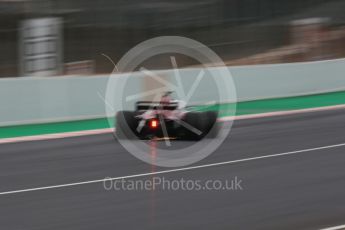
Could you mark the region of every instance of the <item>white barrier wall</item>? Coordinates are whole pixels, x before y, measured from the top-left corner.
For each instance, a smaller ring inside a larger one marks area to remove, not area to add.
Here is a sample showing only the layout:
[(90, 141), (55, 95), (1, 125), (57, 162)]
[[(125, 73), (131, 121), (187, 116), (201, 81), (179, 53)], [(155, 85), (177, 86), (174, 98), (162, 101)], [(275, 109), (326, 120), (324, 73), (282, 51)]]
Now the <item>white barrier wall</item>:
[[(0, 79), (0, 126), (31, 123), (36, 123), (56, 121), (85, 119), (105, 116), (105, 104), (103, 100), (109, 75), (88, 77), (66, 77), (28, 78), (30, 77)], [(229, 68), (233, 77), (237, 93), (238, 101), (243, 101), (270, 98), (286, 97), (345, 90), (345, 58), (336, 60), (306, 63), (233, 67)], [(201, 82), (191, 103), (201, 102), (217, 96), (218, 92), (210, 91), (211, 80), (206, 76)], [(181, 75), (187, 88), (195, 81), (200, 69), (182, 69)], [(143, 91), (143, 77), (138, 74), (138, 80), (131, 80), (130, 85), (126, 87), (126, 92), (130, 94)], [(173, 76), (173, 71), (159, 71), (158, 74), (169, 78)], [(205, 73), (215, 71), (213, 67)]]
[(337, 60), (287, 64), (265, 65), (251, 66), (235, 67), (231, 68), (231, 72), (233, 75), (237, 90), (238, 98), (243, 101), (248, 100), (252, 100), (266, 98), (274, 98), (295, 96), (312, 94), (345, 90), (345, 59), (337, 59)]
[(87, 116), (102, 115), (104, 110), (103, 104), (96, 92), (103, 92), (106, 82), (106, 77), (100, 77), (82, 78), (78, 77), (34, 78), (21, 78), (0, 79), (0, 111), (1, 109), (0, 125), (19, 124), (24, 123), (43, 122), (57, 120), (66, 120), (70, 118), (75, 118)]
[[(0, 126), (49, 122), (75, 120), (105, 117), (105, 111), (104, 95), (109, 75), (99, 75), (101, 76), (85, 77), (76, 76), (62, 77), (32, 77), (12, 78), (0, 79)], [(133, 92), (137, 92), (141, 91), (141, 82), (134, 79), (130, 81), (130, 88)]]

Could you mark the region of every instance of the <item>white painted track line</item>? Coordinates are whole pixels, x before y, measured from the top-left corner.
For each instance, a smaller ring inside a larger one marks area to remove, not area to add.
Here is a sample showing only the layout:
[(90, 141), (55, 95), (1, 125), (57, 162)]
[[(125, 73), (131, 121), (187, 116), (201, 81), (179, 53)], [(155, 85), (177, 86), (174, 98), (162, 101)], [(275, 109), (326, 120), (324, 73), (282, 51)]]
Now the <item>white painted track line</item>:
[(313, 148), (306, 149), (287, 152), (275, 154), (261, 156), (241, 159), (229, 161), (215, 163), (202, 165), (187, 167), (161, 171), (146, 173), (131, 175), (116, 177), (93, 180), (64, 184), (32, 188), (17, 190), (10, 191), (0, 192), (0, 196), (3, 195), (7, 195), (12, 194), (29, 192), (46, 190), (60, 188), (78, 186), (88, 184), (102, 183), (106, 180), (108, 181), (142, 177), (149, 176), (172, 173), (176, 172), (189, 171), (198, 169), (207, 168), (244, 162), (252, 161), (257, 160), (277, 157), (302, 153), (310, 152), (319, 150), (330, 149), (340, 147), (344, 147), (345, 143), (340, 143), (342, 144), (331, 145)]
[(321, 229), (319, 230), (341, 230), (345, 229), (345, 225), (341, 225), (337, 226), (327, 228)]

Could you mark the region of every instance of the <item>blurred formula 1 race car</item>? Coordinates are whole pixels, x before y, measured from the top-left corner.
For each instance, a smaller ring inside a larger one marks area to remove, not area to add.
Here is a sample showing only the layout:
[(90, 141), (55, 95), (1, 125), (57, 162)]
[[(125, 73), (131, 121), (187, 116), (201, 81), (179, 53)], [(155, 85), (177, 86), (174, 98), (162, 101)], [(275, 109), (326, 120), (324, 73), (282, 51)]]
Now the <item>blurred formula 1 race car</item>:
[(185, 102), (177, 100), (173, 100), (171, 97), (171, 91), (164, 93), (159, 102), (147, 101), (138, 101), (136, 104), (136, 111), (121, 111), (116, 114), (116, 129), (115, 133), (118, 139), (143, 139), (166, 138), (188, 140), (199, 140), (205, 137), (208, 138), (215, 138), (218, 133), (217, 119), (218, 115), (215, 111), (200, 112), (192, 111), (188, 111)]

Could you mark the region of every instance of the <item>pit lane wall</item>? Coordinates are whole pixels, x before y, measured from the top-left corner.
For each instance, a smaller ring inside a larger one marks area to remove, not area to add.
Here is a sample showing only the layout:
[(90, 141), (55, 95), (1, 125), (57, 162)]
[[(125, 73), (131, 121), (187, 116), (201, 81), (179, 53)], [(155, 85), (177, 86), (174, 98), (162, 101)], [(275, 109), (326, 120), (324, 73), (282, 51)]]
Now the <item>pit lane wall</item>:
[[(5, 78), (0, 80), (0, 126), (41, 123), (98, 118), (106, 116), (104, 99), (107, 85), (110, 75), (99, 75), (97, 76), (62, 76), (41, 78), (37, 77)], [(345, 91), (345, 59), (304, 63), (229, 67), (235, 87), (238, 101), (250, 101), (262, 99), (289, 97), (339, 91)], [(207, 76), (217, 70), (217, 67), (205, 69), (205, 75), (191, 99), (191, 103), (198, 103), (207, 102), (216, 97), (223, 89), (218, 92), (211, 87), (215, 82)], [(125, 91), (129, 96), (143, 91), (148, 77), (139, 72), (131, 75), (131, 79), (127, 82)], [(180, 69), (180, 73), (185, 88), (188, 90), (196, 80), (201, 69)], [(166, 70), (164, 71), (156, 71), (157, 75), (167, 79), (171, 82), (174, 76), (174, 70)], [(116, 74), (116, 78), (125, 80), (128, 74)], [(132, 108), (135, 102), (130, 102), (125, 107)], [(224, 79), (230, 84), (229, 79)], [(118, 96), (115, 91), (114, 97)]]

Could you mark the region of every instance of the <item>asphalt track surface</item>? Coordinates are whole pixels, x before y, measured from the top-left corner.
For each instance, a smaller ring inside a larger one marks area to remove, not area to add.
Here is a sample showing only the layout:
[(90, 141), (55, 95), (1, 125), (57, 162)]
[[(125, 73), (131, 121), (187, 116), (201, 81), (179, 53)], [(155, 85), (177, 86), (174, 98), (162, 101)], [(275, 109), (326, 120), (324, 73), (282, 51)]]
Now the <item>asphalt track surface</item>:
[[(123, 191), (105, 190), (102, 183), (96, 183), (59, 188), (0, 195), (0, 229), (10, 230), (15, 229), (123, 229), (316, 229), (345, 224), (345, 145), (288, 155), (244, 161), (235, 163), (158, 175), (168, 180), (177, 180), (183, 178), (187, 180), (230, 180), (236, 177), (242, 181), (242, 189), (234, 190), (170, 191), (161, 189), (151, 190)], [(11, 191), (121, 176), (152, 172), (153, 167), (138, 160), (124, 150), (113, 138), (110, 134), (97, 135), (54, 140), (4, 144), (0, 145), (0, 192)], [(229, 137), (216, 152), (195, 165), (200, 165), (269, 155), (345, 143), (345, 109), (275, 117), (236, 121)], [(152, 176), (136, 178), (136, 180), (152, 179)], [(155, 168), (157, 172), (165, 168)]]

